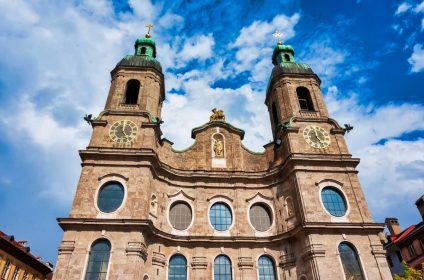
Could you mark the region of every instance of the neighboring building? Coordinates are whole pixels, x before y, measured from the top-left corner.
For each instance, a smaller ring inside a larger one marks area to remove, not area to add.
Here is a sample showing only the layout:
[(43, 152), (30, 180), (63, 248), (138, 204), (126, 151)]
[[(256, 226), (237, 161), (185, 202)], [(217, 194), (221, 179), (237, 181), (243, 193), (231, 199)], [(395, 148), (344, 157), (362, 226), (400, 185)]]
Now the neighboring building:
[[(345, 129), (329, 116), (320, 87), (320, 80), (308, 65), (295, 62), (293, 47), (279, 43), (275, 47), (272, 58), (273, 67), (265, 101), (269, 113), (274, 140), (264, 146), (265, 152), (259, 153), (250, 151), (242, 143), (244, 131), (231, 125), (220, 110), (214, 110), (209, 122), (192, 130), (193, 145), (181, 152), (172, 148), (172, 142), (161, 137), (161, 110), (165, 95), (164, 77), (160, 63), (156, 59), (155, 41), (148, 35), (135, 41), (135, 54), (124, 57), (111, 72), (112, 80), (104, 111), (91, 121), (93, 132), (88, 148), (80, 151), (82, 170), (69, 218), (57, 219), (64, 232), (54, 276), (55, 280), (108, 279), (180, 279), (250, 279), (338, 279), (360, 280), (392, 279), (378, 233), (384, 230), (384, 224), (374, 223), (357, 176), (358, 159), (350, 155), (344, 137)], [(197, 116), (176, 115), (175, 118), (193, 118)]]
[(386, 225), (390, 233), (387, 237), (387, 243), (383, 245), (387, 252), (387, 258), (392, 274), (403, 274), (401, 263), (403, 260), (411, 267), (418, 269), (422, 269), (422, 265), (424, 262), (424, 194), (415, 203), (422, 217), (422, 221), (416, 225), (412, 225), (402, 231), (397, 218), (386, 218)]
[(51, 279), (52, 270), (48, 263), (44, 263), (30, 253), (30, 248), (26, 246), (26, 241), (15, 241), (13, 236), (8, 236), (0, 230), (0, 280), (38, 280)]

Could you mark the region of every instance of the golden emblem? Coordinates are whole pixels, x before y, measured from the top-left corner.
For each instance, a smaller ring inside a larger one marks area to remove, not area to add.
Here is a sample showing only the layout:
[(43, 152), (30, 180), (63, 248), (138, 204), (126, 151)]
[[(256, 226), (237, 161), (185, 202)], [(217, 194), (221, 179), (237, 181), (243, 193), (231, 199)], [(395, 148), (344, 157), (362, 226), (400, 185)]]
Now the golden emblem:
[(213, 114), (210, 117), (210, 121), (225, 121), (225, 116), (223, 112), (223, 110), (215, 108), (213, 109), (212, 110)]

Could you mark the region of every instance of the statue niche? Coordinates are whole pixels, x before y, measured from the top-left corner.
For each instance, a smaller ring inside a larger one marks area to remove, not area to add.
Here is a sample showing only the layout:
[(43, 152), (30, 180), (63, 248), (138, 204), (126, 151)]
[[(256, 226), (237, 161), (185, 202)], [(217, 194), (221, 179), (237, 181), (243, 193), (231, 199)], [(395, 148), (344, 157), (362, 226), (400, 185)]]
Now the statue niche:
[(212, 136), (212, 141), (211, 145), (212, 149), (211, 154), (212, 152), (212, 167), (223, 168), (227, 167), (226, 166), (225, 143), (224, 136), (221, 134), (217, 133)]
[(220, 134), (214, 134), (212, 138), (212, 157), (215, 158), (224, 158), (224, 137)]

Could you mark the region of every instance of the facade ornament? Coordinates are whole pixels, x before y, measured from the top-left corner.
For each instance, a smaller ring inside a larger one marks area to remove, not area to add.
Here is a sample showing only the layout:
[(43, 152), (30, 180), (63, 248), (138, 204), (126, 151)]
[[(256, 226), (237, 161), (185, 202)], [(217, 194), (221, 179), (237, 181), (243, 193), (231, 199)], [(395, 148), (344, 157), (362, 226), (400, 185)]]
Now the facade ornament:
[(225, 116), (223, 110), (215, 108), (213, 109), (212, 110), (213, 113), (210, 117), (210, 122), (215, 121), (225, 121)]
[(223, 144), (222, 140), (218, 139), (213, 139), (214, 142), (213, 147), (215, 157), (219, 158), (223, 158), (224, 157), (224, 153)]

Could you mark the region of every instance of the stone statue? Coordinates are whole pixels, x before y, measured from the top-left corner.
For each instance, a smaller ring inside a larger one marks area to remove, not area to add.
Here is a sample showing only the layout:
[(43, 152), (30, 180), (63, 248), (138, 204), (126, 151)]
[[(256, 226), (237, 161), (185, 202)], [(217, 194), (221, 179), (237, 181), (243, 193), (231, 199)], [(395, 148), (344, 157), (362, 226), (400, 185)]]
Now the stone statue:
[(223, 110), (215, 108), (213, 109), (212, 110), (213, 114), (210, 117), (210, 121), (225, 121), (225, 116), (223, 112)]
[(224, 157), (224, 151), (223, 142), (219, 139), (215, 139), (213, 148), (215, 155), (215, 157), (220, 158)]

